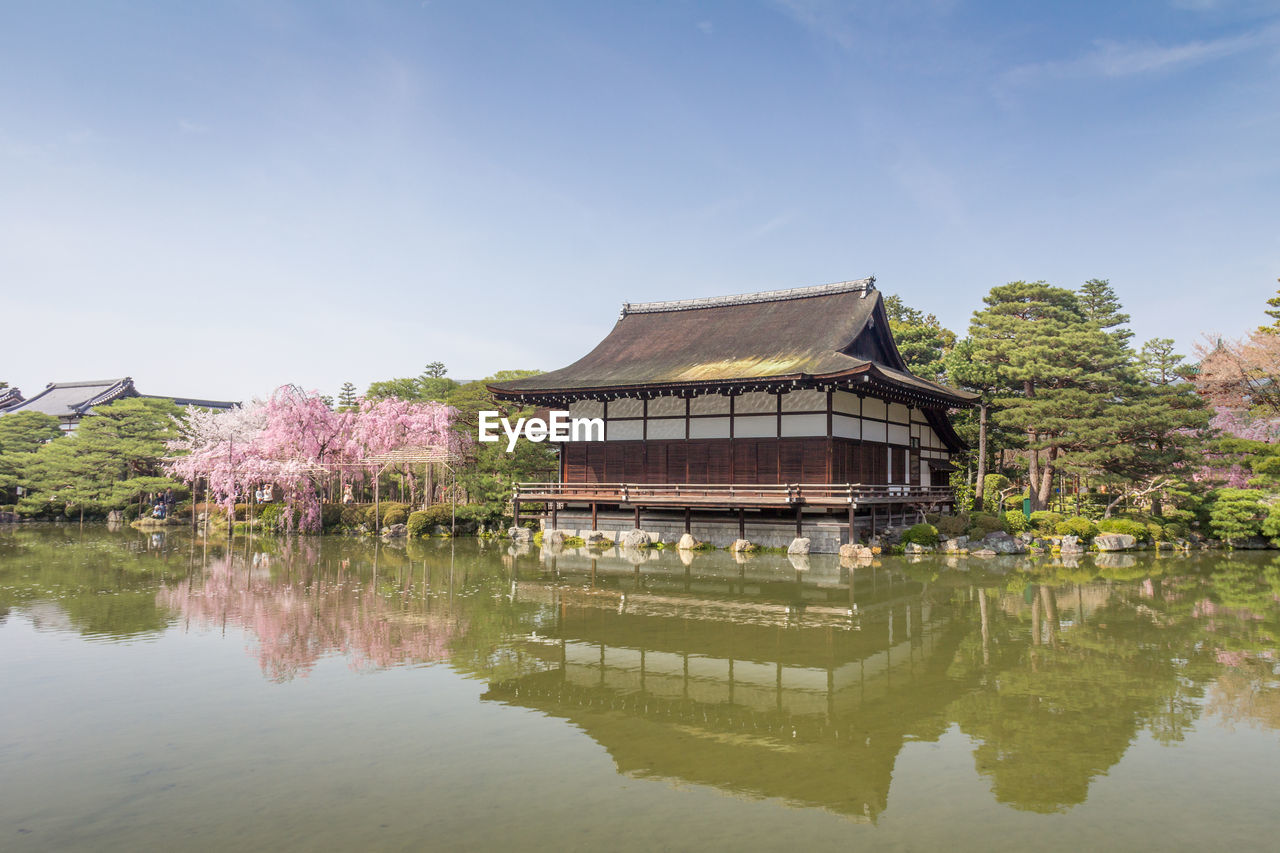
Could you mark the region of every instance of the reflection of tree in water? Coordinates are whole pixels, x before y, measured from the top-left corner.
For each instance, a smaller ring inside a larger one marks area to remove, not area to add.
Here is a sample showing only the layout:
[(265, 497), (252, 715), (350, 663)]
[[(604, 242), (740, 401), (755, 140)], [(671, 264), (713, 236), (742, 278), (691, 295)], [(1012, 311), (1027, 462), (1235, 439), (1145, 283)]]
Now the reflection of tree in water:
[[(379, 668), (447, 659), (451, 641), (465, 630), (465, 619), (444, 609), (430, 609), (420, 600), (397, 596), (386, 597), (364, 584), (359, 574), (341, 569), (335, 573), (306, 571), (295, 580), (291, 570), (283, 577), (273, 575), (269, 561), (247, 562), (242, 555), (234, 554), (213, 562), (203, 573), (158, 590), (156, 602), (179, 613), (184, 627), (195, 626), (203, 630), (236, 626), (245, 628), (256, 641), (255, 653), (266, 676), (279, 682), (306, 675), (325, 655), (340, 654), (349, 658), (354, 669)], [(316, 558), (310, 556), (305, 564), (312, 567)]]
[(1198, 688), (1186, 684), (1177, 656), (1186, 653), (1190, 623), (1166, 620), (1157, 608), (1134, 593), (1136, 588), (1097, 585), (1056, 590), (1048, 586), (1028, 587), (1020, 598), (1007, 595), (986, 603), (987, 622), (979, 632), (989, 638), (980, 644), (971, 639), (958, 658), (952, 673), (984, 672), (983, 686), (953, 703), (950, 710), (961, 729), (978, 741), (974, 756), (979, 772), (990, 777), (997, 800), (1029, 811), (1054, 812), (1086, 800), (1090, 782), (1119, 761), (1140, 729), (1147, 729), (1162, 742), (1177, 742), (1196, 717)]
[(1240, 724), (1263, 728), (1280, 729), (1280, 609), (1280, 558), (1273, 558), (1260, 572), (1255, 564), (1226, 560), (1210, 578), (1208, 597), (1196, 599), (1194, 611), (1215, 651), (1220, 671), (1208, 690), (1206, 710), (1229, 727)]
[(160, 633), (172, 622), (168, 614), (155, 605), (154, 589), (159, 579), (186, 572), (184, 555), (130, 529), (117, 536), (103, 536), (97, 530), (86, 535), (74, 528), (35, 528), (11, 529), (0, 536), (0, 623), (12, 612), (25, 612), (37, 628), (72, 630), (90, 637), (122, 638)]

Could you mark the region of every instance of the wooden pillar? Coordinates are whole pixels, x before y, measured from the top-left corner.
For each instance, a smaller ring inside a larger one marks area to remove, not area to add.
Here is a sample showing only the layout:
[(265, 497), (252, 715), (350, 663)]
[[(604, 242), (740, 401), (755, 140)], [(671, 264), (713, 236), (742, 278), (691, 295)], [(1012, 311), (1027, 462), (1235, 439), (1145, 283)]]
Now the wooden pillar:
[(641, 511), (639, 506), (635, 504), (634, 511), (634, 528), (638, 530), (640, 527), (640, 513)]
[(877, 508), (874, 504), (871, 507), (871, 515), (870, 536), (874, 538), (876, 534)]
[(848, 544), (856, 544), (857, 540), (855, 522), (856, 504), (850, 503), (848, 509)]
[(802, 535), (802, 506), (798, 501), (795, 506), (795, 518), (796, 538), (800, 538)]
[(598, 530), (597, 506), (598, 506), (596, 502), (591, 502), (591, 530)]
[(738, 517), (739, 539), (745, 539), (745, 509), (740, 508), (738, 512)]
[(691, 508), (686, 506), (684, 512), (684, 532), (687, 534), (691, 534)]
[(519, 500), (513, 500), (513, 526), (520, 527), (520, 504)]
[(558, 502), (553, 501), (551, 504), (551, 526), (553, 530), (558, 529)]

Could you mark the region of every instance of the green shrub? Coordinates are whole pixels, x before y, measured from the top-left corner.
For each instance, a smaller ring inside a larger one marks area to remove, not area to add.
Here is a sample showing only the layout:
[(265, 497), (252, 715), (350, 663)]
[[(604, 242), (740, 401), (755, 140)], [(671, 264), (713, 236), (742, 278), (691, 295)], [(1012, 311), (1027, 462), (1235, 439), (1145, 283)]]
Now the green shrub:
[(1269, 515), (1269, 508), (1264, 502), (1264, 493), (1256, 489), (1243, 489), (1225, 488), (1217, 491), (1213, 497), (1209, 522), (1214, 535), (1229, 542), (1242, 540), (1262, 533), (1264, 521)]
[(1030, 528), (1030, 523), (1024, 514), (1019, 510), (1006, 513), (1004, 517), (1004, 525), (1008, 532), (1015, 535), (1025, 532)]
[[(364, 511), (364, 523), (369, 525), (376, 529), (395, 523), (405, 523), (410, 508), (406, 504), (390, 501), (386, 501), (373, 506), (366, 507)], [(389, 522), (387, 519), (389, 515), (400, 520)]]
[(1003, 522), (996, 514), (984, 513), (973, 513), (970, 518), (971, 523), (967, 533), (971, 539), (981, 539), (990, 533), (1006, 530)]
[(1097, 525), (1100, 532), (1107, 533), (1127, 534), (1132, 536), (1139, 542), (1146, 541), (1149, 535), (1149, 531), (1144, 523), (1130, 519), (1113, 519), (1102, 519)]
[(931, 524), (935, 526), (938, 533), (949, 538), (962, 535), (967, 531), (971, 524), (970, 514), (962, 512), (957, 514), (936, 516), (936, 520), (929, 519)]
[(1173, 521), (1165, 524), (1164, 529), (1165, 541), (1180, 539), (1188, 539), (1191, 533), (1191, 528), (1184, 521)]
[(1059, 522), (1054, 526), (1054, 533), (1060, 536), (1075, 536), (1082, 540), (1090, 540), (1098, 534), (1099, 530), (1098, 526), (1086, 518), (1079, 516), (1075, 516)]
[(1038, 534), (1048, 534), (1054, 532), (1056, 526), (1064, 520), (1063, 514), (1052, 511), (1043, 510), (1031, 513), (1030, 518), (1031, 528)]
[(344, 508), (341, 504), (335, 503), (323, 503), (321, 507), (321, 517), (322, 529), (329, 530), (339, 527), (343, 522), (343, 514)]
[(354, 528), (364, 523), (366, 518), (365, 513), (365, 508), (361, 506), (353, 504), (342, 505), (341, 511), (340, 522), (343, 527)]
[(927, 523), (921, 523), (913, 526), (904, 533), (901, 539), (903, 545), (912, 544), (931, 547), (938, 545), (938, 529), (932, 525)]
[(283, 528), (285, 509), (284, 505), (279, 503), (270, 503), (260, 506), (257, 517), (263, 530), (279, 530)]
[(421, 533), (412, 535), (429, 535), (434, 527), (438, 525), (442, 527), (447, 531), (450, 527), (452, 516), (452, 507), (448, 504), (435, 504), (415, 513), (419, 518), (418, 523)]
[(1149, 541), (1158, 542), (1166, 541), (1167, 537), (1163, 524), (1153, 521), (1149, 521), (1145, 524), (1148, 534)]
[(409, 514), (406, 523), (408, 537), (415, 538), (430, 535), (430, 531), (432, 524), (428, 511), (422, 510), (418, 510)]

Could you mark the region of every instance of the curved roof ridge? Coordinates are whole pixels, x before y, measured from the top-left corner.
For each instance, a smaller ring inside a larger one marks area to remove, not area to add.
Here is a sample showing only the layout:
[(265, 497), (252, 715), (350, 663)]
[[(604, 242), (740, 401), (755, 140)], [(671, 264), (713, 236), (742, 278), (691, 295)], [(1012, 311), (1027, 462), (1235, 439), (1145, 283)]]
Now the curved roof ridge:
[(620, 316), (624, 317), (630, 314), (657, 313), (781, 301), (852, 292), (860, 292), (864, 295), (875, 290), (875, 276), (865, 278), (804, 287), (713, 297), (623, 304)]

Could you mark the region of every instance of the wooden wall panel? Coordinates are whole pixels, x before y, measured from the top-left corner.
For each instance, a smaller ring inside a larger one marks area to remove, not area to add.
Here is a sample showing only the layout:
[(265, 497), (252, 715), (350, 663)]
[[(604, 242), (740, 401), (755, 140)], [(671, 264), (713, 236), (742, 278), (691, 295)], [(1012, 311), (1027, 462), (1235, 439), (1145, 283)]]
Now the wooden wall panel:
[(643, 442), (628, 442), (623, 447), (622, 482), (636, 483), (645, 481), (645, 468), (644, 461), (645, 447)]
[(707, 446), (708, 458), (708, 467), (707, 482), (714, 484), (726, 484), (731, 481), (730, 460), (730, 447), (728, 442), (708, 442)]
[(708, 444), (704, 442), (692, 442), (687, 445), (688, 451), (688, 459), (687, 463), (688, 477), (687, 482), (697, 484), (709, 484), (708, 475)]
[(681, 482), (681, 479), (669, 480), (667, 468), (668, 447), (665, 443), (651, 443), (645, 448), (644, 477), (644, 483), (663, 484), (669, 482)]
[(752, 484), (759, 483), (757, 472), (757, 449), (759, 442), (747, 440), (735, 442), (733, 461), (733, 483)]
[(781, 483), (798, 483), (802, 481), (803, 469), (804, 443), (802, 439), (784, 439), (779, 441), (780, 471)]
[(607, 482), (605, 478), (605, 448), (603, 444), (593, 442), (586, 445), (587, 468), (585, 481), (589, 483), (596, 483)]
[(919, 485), (921, 453), (903, 447), (835, 438), (831, 439), (831, 477), (827, 475), (828, 448), (826, 438), (755, 439), (723, 439), (589, 443), (569, 443), (564, 446), (564, 477), (566, 482), (693, 483), (707, 484), (850, 483), (869, 485), (888, 484), (889, 458), (892, 453), (892, 485)]

